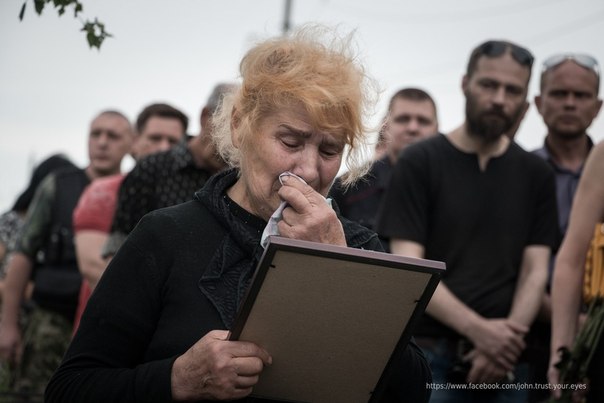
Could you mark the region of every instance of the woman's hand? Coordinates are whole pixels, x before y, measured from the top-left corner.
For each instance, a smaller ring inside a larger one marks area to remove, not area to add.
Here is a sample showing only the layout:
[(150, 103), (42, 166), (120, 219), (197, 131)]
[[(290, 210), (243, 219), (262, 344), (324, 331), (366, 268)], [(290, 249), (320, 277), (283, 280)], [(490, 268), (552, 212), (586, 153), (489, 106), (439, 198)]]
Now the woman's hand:
[(265, 350), (250, 342), (227, 341), (228, 331), (215, 330), (208, 333), (174, 362), (171, 379), (172, 391), (172, 398), (177, 401), (201, 400), (205, 399), (218, 400), (227, 400), (240, 399), (250, 394), (254, 385), (258, 382), (259, 376), (265, 365), (271, 365), (272, 357)]
[(286, 176), (282, 177), (283, 186), (277, 191), (280, 197), (290, 205), (283, 210), (282, 220), (277, 224), (281, 235), (288, 238), (304, 240), (336, 245), (347, 246), (343, 228), (335, 212), (322, 196), (310, 186), (292, 177)]

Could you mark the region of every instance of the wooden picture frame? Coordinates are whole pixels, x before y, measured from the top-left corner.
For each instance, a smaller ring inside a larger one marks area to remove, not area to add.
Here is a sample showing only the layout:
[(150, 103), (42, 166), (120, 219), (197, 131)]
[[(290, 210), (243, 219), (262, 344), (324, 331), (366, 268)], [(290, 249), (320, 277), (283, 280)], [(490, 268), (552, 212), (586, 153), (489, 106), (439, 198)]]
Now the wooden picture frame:
[(230, 340), (252, 341), (266, 349), (273, 356), (273, 364), (264, 369), (251, 396), (295, 402), (343, 402), (347, 403), (377, 401), (382, 391), (390, 359), (396, 351), (405, 348), (411, 336), (413, 328), (424, 311), (446, 266), (441, 262), (404, 257), (385, 253), (317, 243), (272, 236), (259, 264), (230, 334)]

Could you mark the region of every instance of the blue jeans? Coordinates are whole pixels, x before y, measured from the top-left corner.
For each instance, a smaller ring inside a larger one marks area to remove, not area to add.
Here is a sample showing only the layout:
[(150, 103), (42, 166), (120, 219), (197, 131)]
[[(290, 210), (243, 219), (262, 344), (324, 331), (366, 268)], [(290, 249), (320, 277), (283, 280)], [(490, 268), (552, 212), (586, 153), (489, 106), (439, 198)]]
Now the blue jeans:
[[(527, 389), (523, 388), (515, 389), (505, 389), (508, 385), (494, 389), (467, 389), (471, 386), (463, 382), (450, 371), (455, 365), (457, 355), (455, 348), (448, 339), (437, 339), (433, 346), (427, 347), (417, 340), (424, 353), (432, 370), (433, 382), (430, 388), (432, 390), (430, 403), (521, 403), (526, 402), (528, 395)], [(528, 376), (528, 365), (523, 363), (516, 366), (514, 373), (515, 377), (514, 383), (519, 384), (526, 383)], [(473, 387), (495, 387), (495, 385), (474, 384)], [(455, 388), (466, 388), (465, 390)]]

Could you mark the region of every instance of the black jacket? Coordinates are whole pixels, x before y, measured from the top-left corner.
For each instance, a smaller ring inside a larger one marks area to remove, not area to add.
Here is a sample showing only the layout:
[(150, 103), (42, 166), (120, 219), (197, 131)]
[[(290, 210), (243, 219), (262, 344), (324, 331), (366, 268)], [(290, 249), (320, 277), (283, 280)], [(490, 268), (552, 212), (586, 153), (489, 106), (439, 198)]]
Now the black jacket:
[[(236, 180), (236, 172), (230, 171), (213, 176), (196, 196), (197, 200), (153, 212), (144, 217), (113, 259), (88, 303), (78, 331), (60, 367), (48, 385), (46, 396), (47, 402), (171, 402), (170, 380), (173, 362), (204, 335), (213, 329), (227, 329), (241, 294), (250, 279), (259, 251), (257, 245), (266, 222), (248, 213), (227, 198), (225, 192)], [(426, 383), (431, 381), (430, 371), (424, 357), (415, 344), (411, 343), (405, 351), (391, 383), (399, 396), (390, 391), (390, 401), (422, 402), (427, 399)], [(368, 249), (380, 249), (379, 242), (375, 234), (352, 222), (343, 219), (344, 228), (349, 242)]]

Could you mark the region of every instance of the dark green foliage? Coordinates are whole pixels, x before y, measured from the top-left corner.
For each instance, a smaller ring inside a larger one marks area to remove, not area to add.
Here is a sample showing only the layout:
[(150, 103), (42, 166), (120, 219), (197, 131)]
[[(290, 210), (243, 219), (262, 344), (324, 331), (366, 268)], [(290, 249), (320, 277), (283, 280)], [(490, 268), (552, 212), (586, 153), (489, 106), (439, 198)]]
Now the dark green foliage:
[[(99, 49), (104, 40), (112, 35), (105, 31), (105, 25), (96, 19), (93, 21), (88, 20), (84, 21), (80, 19), (83, 25), (82, 31), (86, 32), (86, 38), (90, 47)], [(78, 0), (32, 0), (37, 14), (40, 15), (47, 4), (52, 4), (55, 8), (60, 16), (63, 15), (68, 7), (73, 7), (74, 13), (74, 17), (78, 19), (78, 14), (83, 11), (83, 4)], [(23, 20), (27, 4), (31, 0), (25, 0), (19, 14), (19, 19)]]

